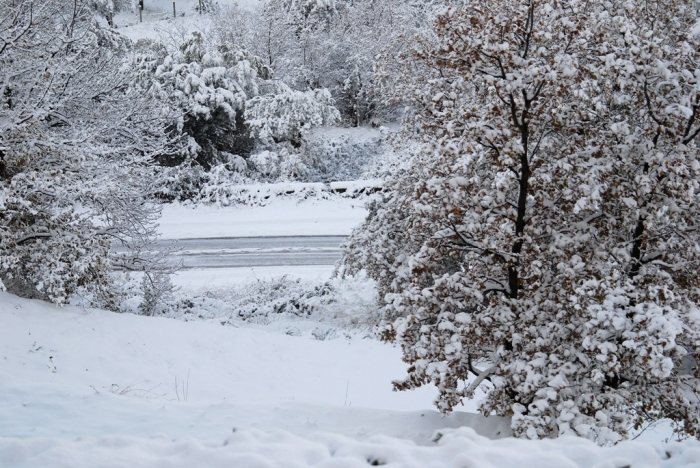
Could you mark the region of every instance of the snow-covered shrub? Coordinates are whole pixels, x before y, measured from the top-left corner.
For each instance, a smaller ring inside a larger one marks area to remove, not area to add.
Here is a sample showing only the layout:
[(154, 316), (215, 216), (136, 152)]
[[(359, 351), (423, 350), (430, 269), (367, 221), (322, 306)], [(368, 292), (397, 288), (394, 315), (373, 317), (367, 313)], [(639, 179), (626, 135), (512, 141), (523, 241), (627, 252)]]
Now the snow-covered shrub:
[(280, 156), (278, 153), (269, 151), (264, 151), (254, 154), (249, 157), (249, 160), (255, 171), (256, 171), (264, 176), (273, 177), (279, 174)]
[(220, 152), (221, 156), (224, 161), (226, 167), (230, 170), (234, 172), (240, 173), (244, 173), (247, 171), (248, 167), (246, 160), (243, 157), (225, 152)]
[(273, 320), (275, 314), (283, 314), (300, 317), (308, 316), (317, 311), (318, 307), (322, 305), (324, 297), (330, 298), (331, 288), (329, 284), (323, 284), (310, 288), (306, 283), (285, 276), (272, 280), (259, 280), (248, 288), (240, 292), (236, 313), (239, 318), (249, 321)]
[(167, 202), (193, 200), (199, 196), (202, 187), (206, 182), (207, 177), (207, 172), (199, 165), (190, 161), (177, 166), (165, 167), (161, 170), (162, 176), (153, 187), (155, 195), (158, 199)]
[(681, 435), (700, 435), (700, 309), (699, 150), (700, 36), (697, 32), (697, 1), (647, 2), (644, 8), (626, 0), (550, 3), (499, 0), (455, 6), (438, 17), (432, 34), (426, 34), (403, 59), (406, 73), (395, 75), (387, 92), (398, 101), (408, 102), (415, 113), (407, 122), (405, 136), (417, 136), (424, 144), (408, 170), (392, 180), (386, 199), (372, 207), (368, 218), (346, 247), (349, 272), (364, 267), (377, 280), (387, 322), (382, 328), (384, 338), (400, 342), (409, 374), (394, 386), (401, 391), (433, 383), (439, 391), (436, 406), (446, 414), (481, 387), (487, 394), (480, 407), (484, 414), (511, 416), (515, 436), (533, 438), (572, 434), (611, 444), (628, 436), (633, 429), (663, 418), (673, 419)]
[(394, 160), (392, 148), (386, 144), (385, 136), (383, 132), (367, 128), (354, 128), (350, 129), (336, 128), (327, 129), (322, 128), (308, 134), (300, 147), (296, 148), (287, 143), (268, 143), (260, 146), (262, 150), (248, 157), (249, 169), (248, 175), (253, 179), (269, 182), (291, 182), (296, 181), (313, 183), (320, 182), (325, 183), (363, 179), (370, 177), (374, 179), (387, 176), (389, 168), (395, 164), (383, 160), (388, 157)]
[(243, 113), (246, 101), (257, 94), (259, 80), (269, 76), (269, 71), (259, 59), (241, 49), (234, 49), (227, 45), (214, 45), (207, 43), (201, 33), (195, 32), (177, 51), (166, 53), (156, 45), (146, 49), (136, 62), (145, 73), (141, 82), (144, 87), (150, 87), (152, 82), (160, 92), (161, 98), (184, 115), (174, 126), (173, 130), (186, 134), (195, 142), (188, 153), (176, 155), (160, 160), (164, 165), (180, 165), (191, 156), (205, 168), (224, 161), (223, 152), (245, 156), (253, 149), (254, 143), (244, 125)]
[[(317, 339), (330, 339), (334, 334), (333, 330), (339, 330), (368, 332), (380, 321), (376, 305), (374, 282), (362, 274), (355, 277), (349, 276), (345, 279), (333, 278), (326, 281), (305, 281), (284, 276), (258, 280), (253, 283), (206, 289), (199, 291), (175, 291), (155, 309), (155, 315), (174, 318), (187, 321), (202, 320), (215, 320), (223, 324), (235, 324), (241, 322), (268, 324), (275, 321), (288, 320), (299, 322), (300, 326), (305, 321), (313, 322)], [(143, 299), (139, 298), (125, 303), (121, 311), (139, 314)], [(133, 277), (130, 286), (135, 292), (139, 286)]]
[(5, 38), (0, 50), (0, 67), (9, 78), (0, 83), (0, 275), (10, 292), (64, 303), (79, 288), (92, 287), (109, 296), (111, 256), (109, 243), (118, 242), (133, 250), (154, 241), (154, 220), (159, 214), (156, 206), (146, 204), (158, 174), (151, 166), (156, 156), (179, 150), (178, 142), (167, 137), (166, 126), (172, 117), (149, 92), (133, 89), (132, 84), (136, 79), (133, 69), (124, 66), (129, 42), (113, 31), (100, 28), (93, 20), (91, 6), (88, 1), (48, 0), (43, 2), (0, 0), (0, 37)]
[(237, 319), (262, 323), (278, 320), (280, 315), (287, 317), (309, 318), (331, 326), (349, 330), (355, 329), (370, 330), (378, 321), (373, 282), (362, 274), (356, 277), (336, 278), (320, 283), (313, 283), (284, 276), (267, 280), (259, 280), (251, 285), (208, 292), (209, 297), (217, 297), (231, 304)]
[(264, 150), (249, 157), (250, 169), (249, 175), (256, 180), (272, 182), (289, 182), (309, 180), (306, 176), (308, 170), (303, 161), (304, 159), (300, 154), (292, 149), (291, 150), (285, 145), (273, 145), (276, 151)]
[(298, 170), (299, 166), (291, 166), (298, 162), (295, 157), (291, 157), (288, 162), (282, 161), (276, 169), (272, 178), (262, 175), (250, 164), (241, 158), (233, 158), (231, 162), (214, 166), (207, 171), (197, 165), (184, 165), (166, 169), (164, 178), (155, 189), (158, 197), (166, 201), (183, 201), (196, 203), (215, 204), (220, 206), (239, 205), (259, 206), (268, 204), (278, 197), (292, 197), (301, 200), (328, 196), (327, 186), (319, 183), (285, 182), (272, 182), (260, 183), (264, 181), (277, 180), (288, 171)]
[(161, 314), (165, 311), (167, 304), (172, 298), (174, 290), (169, 274), (157, 271), (148, 271), (143, 274), (141, 287), (141, 291), (143, 295), (143, 299), (139, 306), (139, 310), (143, 315), (152, 316)]
[[(266, 204), (280, 196), (289, 196), (301, 199), (329, 196), (329, 182), (365, 179), (369, 175), (375, 176), (371, 183), (374, 188), (379, 182), (376, 173), (386, 177), (388, 167), (393, 167), (395, 163), (383, 162), (388, 156), (394, 161), (394, 152), (386, 145), (382, 133), (367, 129), (357, 136), (358, 129), (352, 129), (350, 136), (343, 130), (341, 135), (318, 132), (308, 137), (300, 148), (296, 149), (287, 144), (268, 144), (266, 149), (250, 155), (247, 159), (222, 152), (221, 156), (226, 162), (213, 166), (207, 171), (196, 165), (188, 164), (164, 169), (157, 192), (162, 200), (189, 200), (199, 203), (212, 203), (223, 206), (235, 204), (257, 205)], [(352, 185), (361, 193), (364, 182), (360, 181)]]
[(382, 133), (371, 129), (350, 129), (355, 131), (344, 132), (340, 135), (327, 133), (320, 129), (307, 137), (303, 145), (299, 148), (300, 158), (306, 169), (301, 180), (320, 182), (344, 181), (365, 178), (369, 170), (376, 161), (381, 160), (389, 149)]
[(330, 93), (325, 89), (318, 89), (306, 91), (295, 91), (280, 83), (273, 94), (260, 95), (250, 99), (247, 103), (245, 111), (245, 122), (253, 134), (264, 140), (272, 140), (276, 142), (288, 141), (295, 147), (299, 147), (302, 143), (304, 137), (312, 128), (335, 123), (339, 120), (339, 114), (333, 103)]
[(280, 156), (279, 179), (283, 181), (294, 181), (309, 180), (308, 174), (309, 170), (304, 161), (305, 158), (302, 155), (295, 151), (289, 152), (283, 150)]

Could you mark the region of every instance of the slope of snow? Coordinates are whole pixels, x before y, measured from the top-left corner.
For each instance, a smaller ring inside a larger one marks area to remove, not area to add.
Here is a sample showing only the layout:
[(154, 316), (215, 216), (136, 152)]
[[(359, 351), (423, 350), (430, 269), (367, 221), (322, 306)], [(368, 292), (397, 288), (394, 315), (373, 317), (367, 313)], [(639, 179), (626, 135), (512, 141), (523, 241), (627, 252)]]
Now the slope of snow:
[(409, 441), (378, 435), (361, 441), (337, 434), (323, 433), (302, 437), (283, 431), (237, 430), (224, 439), (204, 441), (192, 438), (172, 439), (162, 436), (147, 439), (125, 436), (80, 439), (73, 441), (50, 439), (0, 439), (0, 460), (6, 467), (122, 467), (126, 468), (149, 467), (194, 467), (292, 468), (296, 467), (359, 468), (378, 466), (409, 468), (444, 468), (448, 467), (519, 468), (527, 467), (550, 468), (700, 467), (700, 443), (696, 441), (671, 444), (662, 452), (640, 442), (626, 442), (610, 448), (599, 448), (589, 441), (571, 437), (542, 441), (503, 440), (492, 441), (477, 435), (469, 428), (446, 431), (433, 447), (419, 446)]
[[(603, 450), (584, 440), (566, 438), (553, 441), (530, 442), (507, 439), (495, 442), (476, 435), (473, 429), (494, 439), (508, 434), (508, 420), (459, 412), (444, 418), (431, 409), (432, 388), (400, 394), (391, 391), (390, 379), (403, 376), (399, 350), (371, 339), (348, 338), (320, 341), (273, 331), (223, 326), (217, 322), (187, 322), (52, 305), (0, 293), (0, 454), (0, 467), (201, 466), (272, 467), (310, 466), (349, 467), (382, 464), (399, 467), (458, 466), (482, 467), (549, 466), (555, 467), (700, 466), (700, 442), (687, 442), (658, 449), (638, 441)], [(435, 431), (446, 428), (440, 438), (435, 444)]]
[(59, 308), (40, 302), (25, 301), (2, 292), (0, 299), (3, 326), (6, 331), (0, 344), (2, 362), (0, 371), (36, 383), (63, 387), (77, 385), (86, 390), (93, 387), (100, 392), (118, 388), (156, 386), (150, 394), (177, 398), (172, 389), (175, 379), (183, 383), (189, 377), (189, 401), (231, 401), (240, 404), (272, 405), (290, 401), (341, 406), (350, 403), (354, 406), (396, 410), (431, 408), (432, 391), (393, 394), (389, 380), (402, 376), (403, 366), (398, 349), (369, 339), (318, 341), (251, 329), (199, 322), (188, 323), (156, 317), (152, 318), (69, 307)]
[[(372, 427), (361, 428), (360, 421), (376, 421), (390, 433), (425, 442), (435, 428), (461, 424), (475, 417), (464, 413), (443, 419), (430, 409), (434, 392), (429, 387), (418, 392), (393, 393), (389, 381), (404, 373), (398, 349), (371, 339), (345, 338), (322, 341), (286, 335), (283, 329), (273, 331), (225, 326), (217, 322), (188, 322), (49, 305), (0, 292), (0, 319), (3, 324), (0, 342), (0, 419), (0, 436), (56, 436), (77, 437), (114, 434), (149, 435), (165, 432), (177, 436), (214, 436), (235, 427), (283, 427), (304, 432), (328, 428), (350, 434), (372, 434)], [(344, 429), (336, 415), (345, 413), (357, 422)], [(395, 417), (403, 423), (396, 425), (389, 423), (394, 411), (414, 411)], [(484, 423), (485, 432), (492, 431), (497, 418)], [(199, 426), (204, 420), (209, 428), (202, 433)], [(172, 420), (179, 415), (184, 419), (179, 424)]]
[(328, 199), (298, 200), (281, 198), (266, 206), (240, 206), (220, 207), (209, 205), (188, 206), (176, 203), (164, 205), (162, 216), (159, 222), (162, 238), (169, 239), (212, 237), (296, 236), (301, 235), (347, 235), (368, 215), (363, 200), (338, 197)]

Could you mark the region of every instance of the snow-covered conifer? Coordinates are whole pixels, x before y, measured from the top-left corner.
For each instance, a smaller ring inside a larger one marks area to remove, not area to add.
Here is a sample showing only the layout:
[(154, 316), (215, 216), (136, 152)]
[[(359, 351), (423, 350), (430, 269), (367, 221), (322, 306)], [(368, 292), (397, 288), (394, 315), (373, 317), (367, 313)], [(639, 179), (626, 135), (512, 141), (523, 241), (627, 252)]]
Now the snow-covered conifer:
[[(200, 164), (207, 168), (219, 162), (222, 151), (246, 156), (251, 150), (253, 142), (248, 136), (248, 131), (243, 125), (243, 113), (246, 101), (258, 93), (258, 81), (269, 77), (269, 71), (258, 58), (232, 45), (209, 45), (201, 34), (196, 32), (174, 53), (158, 53), (162, 49), (155, 45), (136, 59), (139, 67), (147, 72), (142, 81), (143, 86), (150, 87), (152, 80), (159, 90), (162, 99), (183, 115), (176, 124), (177, 130), (189, 136), (192, 142), (190, 146)], [(188, 155), (183, 154), (160, 161), (169, 165), (181, 163)]]
[(328, 90), (324, 89), (311, 90), (306, 92), (294, 91), (281, 83), (277, 88), (275, 93), (257, 96), (247, 102), (244, 116), (246, 124), (256, 136), (264, 140), (270, 139), (276, 142), (289, 141), (293, 146), (300, 147), (303, 136), (312, 128), (337, 122), (339, 118), (339, 113), (333, 105), (333, 100)]

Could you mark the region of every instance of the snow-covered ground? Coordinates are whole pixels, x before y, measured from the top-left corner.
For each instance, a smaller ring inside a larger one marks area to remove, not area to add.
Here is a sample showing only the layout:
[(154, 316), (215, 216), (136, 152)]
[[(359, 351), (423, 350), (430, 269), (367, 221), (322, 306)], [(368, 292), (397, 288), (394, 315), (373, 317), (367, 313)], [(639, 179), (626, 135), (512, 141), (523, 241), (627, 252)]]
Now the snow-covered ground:
[(167, 239), (214, 237), (298, 236), (307, 235), (348, 235), (367, 215), (363, 200), (336, 196), (329, 199), (319, 199), (299, 201), (293, 198), (280, 198), (265, 206), (242, 206), (230, 207), (204, 206), (200, 205), (195, 208), (180, 204), (169, 204), (164, 206), (162, 217), (159, 223), (162, 238)]
[[(304, 437), (323, 430), (363, 439), (375, 434), (388, 434), (426, 444), (437, 428), (474, 424), (491, 437), (508, 428), (498, 419), (486, 420), (463, 412), (443, 419), (431, 409), (432, 389), (408, 393), (392, 393), (390, 379), (402, 376), (403, 368), (397, 348), (359, 337), (318, 340), (289, 335), (273, 325), (266, 331), (251, 328), (224, 326), (217, 322), (187, 322), (83, 309), (71, 306), (61, 308), (0, 293), (0, 318), (4, 327), (0, 346), (0, 434), (0, 466), (46, 466), (42, 451), (61, 442), (82, 451), (74, 439), (96, 437), (105, 440), (123, 440), (114, 436), (140, 437), (141, 443), (129, 438), (136, 446), (174, 438), (221, 439), (229, 438), (232, 428), (265, 430), (282, 429)], [(57, 466), (72, 466), (73, 455), (68, 459), (53, 461)], [(102, 466), (112, 466), (104, 458)]]
[(299, 266), (271, 267), (262, 266), (245, 268), (190, 269), (180, 271), (173, 275), (172, 281), (174, 285), (190, 291), (198, 291), (209, 288), (218, 288), (246, 284), (260, 280), (269, 281), (284, 275), (293, 278), (313, 283), (319, 283), (329, 278), (334, 270), (334, 266), (322, 265), (303, 265)]
[(509, 439), (491, 440), (475, 434), (474, 430), (494, 439), (507, 434), (507, 421), (458, 412), (444, 418), (430, 408), (431, 389), (408, 393), (392, 393), (388, 381), (404, 372), (397, 348), (368, 339), (346, 337), (321, 341), (268, 330), (220, 325), (216, 322), (188, 322), (90, 310), (69, 306), (61, 308), (0, 293), (0, 423), (0, 467), (217, 467), (359, 467), (377, 465), (400, 467), (665, 467), (700, 466), (700, 443), (695, 441), (661, 447), (639, 442), (626, 442), (612, 448), (598, 448), (588, 441), (572, 438), (534, 442)]

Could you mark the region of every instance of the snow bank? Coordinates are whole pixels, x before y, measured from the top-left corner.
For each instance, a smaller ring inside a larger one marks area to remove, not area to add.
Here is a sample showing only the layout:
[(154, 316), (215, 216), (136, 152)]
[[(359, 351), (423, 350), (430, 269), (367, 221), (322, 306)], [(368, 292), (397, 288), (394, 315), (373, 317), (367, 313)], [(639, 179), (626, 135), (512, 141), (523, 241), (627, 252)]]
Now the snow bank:
[(196, 292), (224, 287), (239, 286), (261, 281), (270, 281), (285, 275), (312, 283), (320, 283), (329, 279), (332, 275), (335, 267), (331, 265), (303, 265), (299, 266), (277, 266), (267, 267), (263, 266), (243, 268), (190, 269), (177, 271), (172, 277), (173, 284), (190, 292)]
[(344, 181), (332, 182), (330, 184), (331, 191), (351, 195), (374, 192), (382, 189), (384, 185), (384, 181), (380, 179), (372, 179), (370, 180)]
[(543, 441), (527, 441), (508, 439), (493, 441), (477, 435), (471, 428), (443, 431), (435, 446), (419, 446), (409, 441), (383, 436), (376, 436), (360, 441), (340, 435), (325, 433), (302, 437), (283, 431), (237, 430), (223, 441), (203, 441), (191, 438), (171, 440), (166, 437), (138, 438), (125, 436), (90, 438), (72, 441), (53, 439), (0, 439), (0, 462), (6, 467), (130, 467), (190, 467), (194, 466), (263, 468), (323, 467), (364, 468), (368, 466), (380, 466), (410, 468), (451, 467), (492, 468), (553, 467), (559, 468), (592, 467), (596, 468), (649, 467), (700, 467), (700, 442), (673, 443), (660, 452), (645, 443), (626, 442), (610, 448), (600, 448), (586, 440), (568, 437)]
[(277, 199), (268, 206), (243, 206), (221, 207), (207, 205), (187, 206), (177, 203), (164, 206), (159, 231), (164, 239), (229, 237), (322, 235), (349, 235), (354, 227), (363, 221), (367, 214), (363, 201), (347, 198), (336, 197), (327, 200), (319, 199), (300, 202), (290, 199)]

